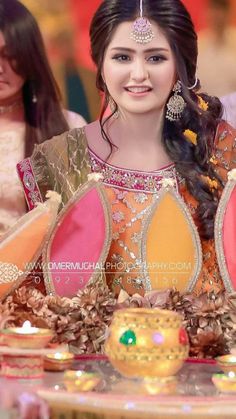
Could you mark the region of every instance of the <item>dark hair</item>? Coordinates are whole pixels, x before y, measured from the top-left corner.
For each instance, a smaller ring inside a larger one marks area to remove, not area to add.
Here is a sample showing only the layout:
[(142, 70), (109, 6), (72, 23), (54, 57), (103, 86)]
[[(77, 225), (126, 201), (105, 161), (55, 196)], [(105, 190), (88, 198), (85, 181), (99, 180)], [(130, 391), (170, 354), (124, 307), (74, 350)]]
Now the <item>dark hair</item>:
[[(26, 125), (25, 155), (29, 156), (32, 152), (35, 143), (39, 143), (68, 129), (68, 125), (64, 117), (60, 104), (60, 95), (58, 87), (54, 78), (48, 62), (42, 37), (37, 23), (35, 19), (25, 6), (17, 0), (0, 0), (0, 29), (5, 37), (6, 47), (14, 70), (26, 80), (23, 86), (23, 97)], [(31, 101), (35, 95), (37, 102)]]
[[(208, 102), (208, 111), (202, 111), (198, 105), (199, 98), (196, 93), (187, 87), (193, 85), (196, 79), (196, 70), (198, 49), (197, 48), (197, 38), (191, 18), (186, 8), (180, 0), (143, 0), (144, 16), (157, 23), (167, 38), (175, 58), (178, 77), (182, 83), (182, 95), (187, 105), (179, 121), (171, 122), (165, 118), (163, 132), (163, 144), (168, 154), (176, 165), (176, 169), (185, 179), (187, 188), (198, 202), (197, 214), (199, 219), (199, 230), (202, 237), (211, 238), (214, 234), (214, 218), (218, 202), (218, 192), (211, 189), (203, 176), (207, 176), (221, 183), (209, 162), (213, 148), (216, 129), (222, 110), (220, 102), (217, 98), (210, 97), (204, 94), (199, 95)], [(94, 15), (90, 28), (91, 48), (91, 55), (97, 67), (97, 87), (106, 94), (100, 120), (103, 137), (109, 142), (112, 151), (112, 144), (105, 132), (103, 118), (109, 99), (109, 93), (102, 78), (102, 68), (104, 55), (117, 25), (125, 21), (133, 21), (139, 14), (139, 0), (104, 0)], [(187, 141), (183, 133), (187, 128), (197, 133), (197, 147)], [(200, 81), (194, 90), (198, 90), (200, 86)]]

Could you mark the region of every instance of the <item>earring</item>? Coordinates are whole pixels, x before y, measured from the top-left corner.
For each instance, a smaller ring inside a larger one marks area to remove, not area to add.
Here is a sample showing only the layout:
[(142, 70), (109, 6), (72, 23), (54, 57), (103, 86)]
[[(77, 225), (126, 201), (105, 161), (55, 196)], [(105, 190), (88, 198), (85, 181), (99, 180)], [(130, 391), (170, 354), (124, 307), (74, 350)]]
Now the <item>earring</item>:
[(109, 97), (109, 105), (112, 115), (113, 118), (118, 118), (119, 114), (118, 106), (117, 105), (113, 98), (110, 95)]
[(37, 97), (34, 91), (32, 98), (32, 102), (35, 103), (37, 103)]
[(31, 98), (32, 103), (36, 104), (37, 102), (37, 96), (35, 90), (36, 90), (35, 87), (34, 83), (32, 80), (30, 85), (31, 95), (32, 95)]
[(181, 81), (179, 79), (174, 86), (173, 89), (174, 94), (172, 95), (166, 105), (167, 106), (166, 117), (167, 119), (171, 121), (175, 121), (179, 120), (184, 109), (186, 105), (186, 104), (183, 98), (179, 93), (181, 93), (182, 89)]

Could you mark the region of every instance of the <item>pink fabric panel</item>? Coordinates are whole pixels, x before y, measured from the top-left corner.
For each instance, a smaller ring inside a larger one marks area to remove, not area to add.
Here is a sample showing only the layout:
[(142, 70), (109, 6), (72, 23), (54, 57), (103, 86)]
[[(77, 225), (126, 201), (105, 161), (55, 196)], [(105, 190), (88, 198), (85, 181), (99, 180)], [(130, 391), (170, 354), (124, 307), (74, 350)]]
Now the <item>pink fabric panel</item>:
[(50, 263), (51, 274), (56, 293), (60, 296), (66, 296), (70, 297), (75, 295), (79, 289), (84, 288), (88, 282), (94, 270), (96, 263), (99, 259), (104, 244), (105, 236), (105, 218), (102, 204), (98, 192), (95, 188), (86, 193), (67, 213), (64, 217), (60, 225), (58, 225), (51, 247), (50, 262), (56, 262), (57, 269)]
[(236, 290), (236, 186), (231, 194), (231, 195), (227, 205), (223, 223), (223, 244), (226, 262), (228, 270), (234, 289)]

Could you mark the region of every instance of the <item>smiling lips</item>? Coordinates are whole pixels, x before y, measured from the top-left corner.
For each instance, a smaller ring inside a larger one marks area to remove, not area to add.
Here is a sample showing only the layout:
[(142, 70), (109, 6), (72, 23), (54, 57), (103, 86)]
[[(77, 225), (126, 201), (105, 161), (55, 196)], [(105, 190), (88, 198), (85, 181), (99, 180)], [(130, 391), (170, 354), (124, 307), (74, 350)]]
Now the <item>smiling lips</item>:
[(128, 93), (129, 92), (135, 94), (139, 94), (146, 93), (152, 90), (151, 87), (147, 86), (129, 86), (125, 87), (125, 89)]

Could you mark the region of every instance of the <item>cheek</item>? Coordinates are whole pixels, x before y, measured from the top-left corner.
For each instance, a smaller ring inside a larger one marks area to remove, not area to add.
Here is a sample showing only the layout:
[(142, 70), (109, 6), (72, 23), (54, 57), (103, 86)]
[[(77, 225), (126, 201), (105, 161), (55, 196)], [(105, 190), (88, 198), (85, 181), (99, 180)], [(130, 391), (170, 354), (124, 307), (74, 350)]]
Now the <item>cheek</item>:
[(122, 80), (124, 80), (124, 71), (122, 71), (123, 69), (118, 66), (114, 66), (111, 64), (106, 66), (105, 66), (102, 73), (103, 75), (103, 79), (107, 86), (108, 90), (110, 89), (112, 90), (118, 87), (119, 87), (120, 84), (122, 84)]
[(165, 68), (163, 67), (161, 72), (159, 73), (159, 77), (157, 78), (160, 85), (163, 89), (163, 90), (167, 90), (171, 91), (174, 84), (176, 80), (176, 74), (175, 69), (171, 66), (169, 66)]
[(14, 70), (10, 64), (8, 64), (7, 69), (8, 74), (10, 83), (16, 88), (18, 88), (20, 89), (23, 85), (25, 81), (25, 79), (20, 75), (16, 72)]
[(13, 74), (11, 79), (12, 81), (12, 86), (13, 84), (15, 88), (20, 90), (23, 87), (25, 80), (20, 76), (15, 73), (14, 72), (14, 76)]

